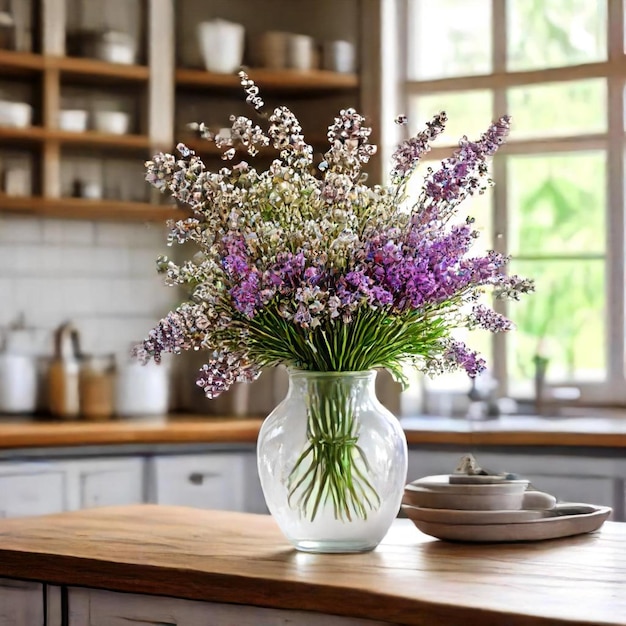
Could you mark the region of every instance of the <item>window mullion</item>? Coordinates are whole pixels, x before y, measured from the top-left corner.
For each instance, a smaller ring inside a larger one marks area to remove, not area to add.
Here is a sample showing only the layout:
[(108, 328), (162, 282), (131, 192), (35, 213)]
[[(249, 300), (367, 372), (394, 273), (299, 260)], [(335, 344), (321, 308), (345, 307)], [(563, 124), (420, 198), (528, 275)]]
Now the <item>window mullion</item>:
[[(491, 244), (495, 250), (503, 254), (507, 255), (507, 216), (508, 212), (507, 203), (506, 157), (499, 156), (494, 159), (493, 166), (493, 177), (496, 183), (492, 197), (492, 213), (494, 240)], [(494, 74), (505, 74), (507, 58), (507, 39), (506, 0), (492, 0), (492, 70)], [(498, 381), (498, 393), (502, 396), (508, 395), (508, 377), (506, 347), (507, 343), (505, 333), (495, 333), (492, 338), (493, 352), (493, 367), (495, 377)], [(493, 111), (496, 118), (507, 113), (506, 87), (494, 85), (493, 90)], [(507, 315), (507, 306), (505, 300), (498, 300), (493, 303), (495, 310), (503, 315)]]
[[(608, 379), (611, 389), (620, 390), (624, 387), (625, 320), (624, 301), (624, 260), (625, 226), (624, 209), (624, 78), (611, 74), (608, 79), (608, 156), (607, 181), (608, 201), (606, 227), (607, 261), (606, 268), (607, 327), (606, 332), (608, 355)], [(624, 65), (624, 13), (623, 0), (608, 0), (608, 39), (609, 63), (615, 67)]]

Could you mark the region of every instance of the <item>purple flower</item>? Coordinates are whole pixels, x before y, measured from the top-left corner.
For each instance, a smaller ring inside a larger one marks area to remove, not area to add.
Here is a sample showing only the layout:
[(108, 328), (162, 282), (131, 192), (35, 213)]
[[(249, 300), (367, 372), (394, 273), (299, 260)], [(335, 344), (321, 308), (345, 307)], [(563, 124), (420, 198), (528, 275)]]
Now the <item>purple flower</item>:
[(512, 322), (504, 316), (496, 312), (492, 309), (484, 305), (478, 304), (473, 306), (471, 314), (468, 317), (468, 325), (470, 328), (479, 327), (494, 333), (499, 332), (506, 332), (511, 330), (515, 327)]
[(478, 355), (478, 353), (470, 349), (462, 342), (451, 339), (448, 343), (443, 355), (445, 360), (453, 367), (458, 367), (466, 371), (470, 378), (474, 378), (486, 369), (486, 364), (483, 358)]
[(427, 122), (426, 129), (422, 131), (413, 137), (400, 144), (392, 156), (394, 164), (391, 174), (393, 178), (404, 177), (410, 172), (414, 170), (423, 156), (430, 151), (430, 143), (444, 131), (447, 120), (447, 115), (443, 111), (433, 117), (431, 121)]
[(250, 382), (255, 380), (260, 374), (259, 368), (247, 361), (245, 355), (241, 354), (231, 353), (222, 351), (218, 355), (200, 368), (200, 374), (197, 379), (196, 384), (203, 389), (207, 398), (212, 399), (217, 397), (222, 393), (230, 388), (234, 383), (241, 382)]

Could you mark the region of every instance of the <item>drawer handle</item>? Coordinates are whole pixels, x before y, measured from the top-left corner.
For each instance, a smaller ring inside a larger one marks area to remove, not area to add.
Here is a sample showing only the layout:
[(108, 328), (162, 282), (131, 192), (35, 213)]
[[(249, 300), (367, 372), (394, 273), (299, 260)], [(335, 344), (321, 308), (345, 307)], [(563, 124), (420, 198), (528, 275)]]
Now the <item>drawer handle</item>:
[(194, 485), (202, 485), (205, 478), (209, 478), (218, 477), (220, 474), (213, 472), (199, 473), (201, 472), (192, 472), (188, 477), (189, 482)]

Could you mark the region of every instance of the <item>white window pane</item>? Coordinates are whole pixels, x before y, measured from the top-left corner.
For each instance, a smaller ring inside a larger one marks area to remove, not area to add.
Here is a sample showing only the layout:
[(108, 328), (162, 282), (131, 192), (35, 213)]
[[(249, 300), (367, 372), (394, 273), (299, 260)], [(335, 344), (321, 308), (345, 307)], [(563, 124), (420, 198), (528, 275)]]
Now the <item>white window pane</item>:
[(509, 316), (518, 327), (507, 336), (508, 369), (511, 381), (511, 391), (531, 391), (535, 372), (533, 359), (538, 354), (548, 359), (546, 379), (549, 383), (561, 384), (571, 382), (595, 382), (604, 380), (606, 373), (605, 306), (605, 261), (601, 259), (586, 260), (577, 259), (525, 261), (512, 260), (510, 272), (535, 279), (536, 292), (509, 305)]
[(607, 56), (606, 29), (607, 31), (606, 0), (507, 0), (506, 6), (507, 18), (507, 67), (512, 70), (526, 70), (589, 63), (606, 60)]
[(409, 27), (409, 76), (414, 79), (421, 79), (468, 75), (487, 74), (491, 72), (491, 0), (410, 0)]
[(512, 117), (511, 138), (515, 139), (601, 133), (607, 131), (607, 98), (606, 79), (593, 79), (584, 81), (549, 83), (511, 88), (507, 94), (507, 111)]
[(442, 111), (446, 112), (448, 119), (445, 132), (436, 139), (438, 145), (457, 145), (460, 138), (466, 135), (471, 139), (478, 139), (493, 120), (492, 93), (488, 90), (474, 90), (459, 92), (441, 92), (434, 94), (412, 96), (409, 103), (409, 123), (410, 132), (414, 134), (425, 128), (426, 122), (430, 121), (434, 115)]
[(603, 254), (605, 249), (606, 181), (606, 154), (603, 150), (593, 152), (507, 157), (508, 195), (509, 251), (514, 255)]

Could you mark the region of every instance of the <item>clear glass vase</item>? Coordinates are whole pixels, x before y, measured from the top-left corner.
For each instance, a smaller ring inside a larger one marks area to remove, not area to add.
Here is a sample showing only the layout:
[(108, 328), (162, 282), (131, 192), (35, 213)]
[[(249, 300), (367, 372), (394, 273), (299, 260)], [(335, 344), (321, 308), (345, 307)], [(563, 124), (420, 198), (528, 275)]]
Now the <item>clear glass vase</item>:
[(258, 470), (267, 506), (288, 540), (299, 550), (311, 552), (359, 552), (373, 549), (381, 541), (399, 511), (407, 472), (407, 447), (405, 435), (396, 418), (376, 398), (375, 387), (376, 372), (316, 372), (291, 370), (289, 374), (289, 389), (286, 397), (265, 420), (260, 431), (257, 447)]

